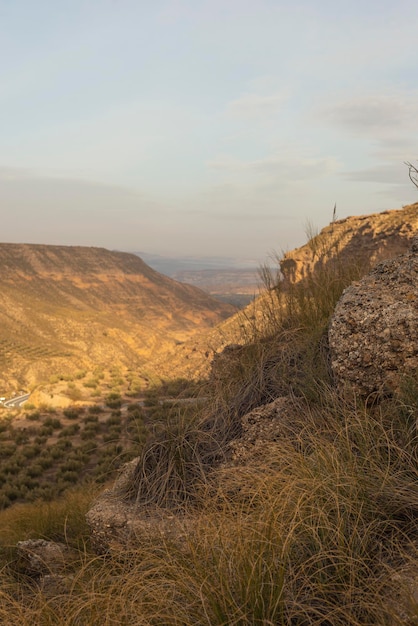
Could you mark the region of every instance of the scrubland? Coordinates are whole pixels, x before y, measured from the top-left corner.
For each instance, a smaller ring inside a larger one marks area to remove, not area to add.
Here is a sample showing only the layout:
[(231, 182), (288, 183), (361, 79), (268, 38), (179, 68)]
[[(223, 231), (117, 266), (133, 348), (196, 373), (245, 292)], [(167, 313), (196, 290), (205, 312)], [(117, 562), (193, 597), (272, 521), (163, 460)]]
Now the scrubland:
[[(139, 468), (126, 495), (170, 513), (186, 531), (170, 538), (155, 534), (139, 537), (125, 550), (98, 555), (93, 552), (84, 516), (99, 487), (77, 486), (54, 501), (15, 505), (0, 513), (1, 562), (0, 623), (26, 625), (206, 625), (379, 626), (418, 623), (418, 520), (418, 389), (416, 372), (410, 372), (397, 396), (370, 401), (336, 391), (330, 371), (326, 331), (330, 316), (343, 289), (365, 269), (341, 263), (336, 262), (306, 279), (303, 285), (281, 288), (267, 271), (262, 310), (242, 321), (243, 344), (238, 357), (219, 361), (217, 373), (197, 391), (206, 402), (194, 407), (180, 405), (167, 412), (160, 424), (141, 446)], [(63, 541), (77, 550), (78, 556), (66, 572), (66, 588), (58, 595), (50, 596), (16, 566), (15, 542), (31, 537)], [(240, 436), (240, 420), (249, 410), (285, 395), (292, 399), (296, 418), (283, 436), (235, 463), (231, 457), (231, 441)]]

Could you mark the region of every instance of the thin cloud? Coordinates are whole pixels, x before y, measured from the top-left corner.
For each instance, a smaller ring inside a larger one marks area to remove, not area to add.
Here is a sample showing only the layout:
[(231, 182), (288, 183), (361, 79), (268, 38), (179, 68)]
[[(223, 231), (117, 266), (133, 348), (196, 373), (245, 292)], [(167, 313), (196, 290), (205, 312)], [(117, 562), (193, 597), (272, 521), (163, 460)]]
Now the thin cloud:
[(333, 157), (315, 158), (292, 158), (287, 155), (277, 154), (273, 154), (262, 159), (250, 161), (244, 161), (227, 155), (218, 157), (207, 163), (208, 167), (228, 173), (241, 173), (246, 176), (250, 174), (257, 176), (265, 176), (282, 179), (288, 182), (302, 180), (306, 180), (326, 176), (335, 173), (340, 167), (338, 160)]
[(392, 185), (407, 185), (407, 171), (405, 165), (401, 164), (396, 165), (392, 164), (383, 164), (361, 170), (347, 172), (342, 175), (347, 180), (363, 182), (374, 182)]
[(321, 117), (347, 130), (360, 136), (371, 137), (376, 139), (395, 136), (418, 129), (418, 118), (416, 114), (418, 107), (418, 94), (414, 92), (399, 92), (392, 94), (379, 93), (353, 97), (324, 107), (320, 113)]
[(276, 115), (281, 111), (284, 103), (288, 98), (287, 94), (279, 93), (267, 96), (254, 93), (248, 93), (228, 103), (226, 110), (228, 114), (234, 117), (257, 117), (262, 117)]

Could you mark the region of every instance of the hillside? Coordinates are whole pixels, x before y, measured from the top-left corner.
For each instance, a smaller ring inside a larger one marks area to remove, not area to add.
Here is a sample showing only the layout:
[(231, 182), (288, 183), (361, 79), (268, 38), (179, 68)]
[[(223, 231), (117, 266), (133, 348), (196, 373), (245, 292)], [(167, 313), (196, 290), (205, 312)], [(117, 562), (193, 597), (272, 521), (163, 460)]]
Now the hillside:
[[(405, 252), (409, 247), (413, 237), (418, 231), (418, 202), (400, 209), (367, 215), (349, 217), (334, 222), (324, 228), (304, 245), (284, 255), (276, 271), (283, 277), (282, 286), (296, 283), (325, 269), (327, 265), (336, 262), (343, 266), (351, 264), (354, 258), (359, 267), (359, 275), (382, 260), (392, 258)], [(213, 354), (222, 349), (230, 343), (244, 343), (253, 330), (254, 324), (262, 318), (271, 304), (270, 294), (266, 290), (252, 303), (214, 328), (200, 333), (184, 344), (174, 348), (170, 361), (172, 368), (174, 363), (179, 375), (197, 377), (208, 374)], [(159, 364), (161, 372), (165, 371), (164, 362)]]
[(62, 377), (80, 370), (88, 371), (119, 366), (146, 375), (145, 370), (150, 370), (149, 360), (163, 354), (171, 347), (190, 338), (197, 331), (214, 325), (235, 311), (231, 306), (221, 303), (195, 287), (181, 284), (153, 270), (135, 255), (96, 248), (0, 243), (0, 270), (2, 282), (0, 293), (0, 361), (2, 368), (0, 382), (3, 392), (48, 381), (51, 375)]
[(297, 282), (313, 272), (321, 265), (331, 262), (338, 254), (339, 262), (343, 263), (351, 262), (354, 258), (359, 265), (365, 264), (373, 266), (384, 259), (391, 258), (405, 252), (408, 248), (411, 240), (418, 230), (418, 203), (403, 207), (399, 210), (392, 210), (368, 215), (354, 216), (335, 221), (321, 230), (319, 234), (312, 237), (308, 243), (303, 246), (285, 254), (280, 264), (280, 268), (284, 276), (293, 282)]

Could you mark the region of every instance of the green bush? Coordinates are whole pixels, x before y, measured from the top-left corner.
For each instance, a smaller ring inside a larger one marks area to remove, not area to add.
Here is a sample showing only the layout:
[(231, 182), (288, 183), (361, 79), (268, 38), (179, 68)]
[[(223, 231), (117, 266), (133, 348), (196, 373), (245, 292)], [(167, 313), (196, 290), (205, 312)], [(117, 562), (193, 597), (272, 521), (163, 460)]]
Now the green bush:
[(120, 412), (112, 412), (111, 416), (108, 417), (105, 423), (109, 426), (114, 425), (120, 425), (122, 420), (121, 421), (121, 416)]
[(26, 459), (31, 459), (36, 457), (40, 455), (41, 450), (40, 446), (36, 444), (32, 444), (34, 445), (29, 445), (24, 447), (21, 452), (25, 458)]
[[(25, 418), (31, 421), (39, 421), (41, 416), (40, 412), (39, 411), (35, 411), (31, 413), (29, 413)], [(27, 403), (25, 406), (26, 410), (27, 408)]]
[(47, 417), (44, 421), (44, 426), (46, 427), (50, 427), (55, 430), (58, 429), (62, 428), (62, 424), (60, 420), (57, 418)]
[(113, 409), (118, 409), (120, 408), (122, 404), (122, 400), (120, 394), (116, 392), (111, 392), (113, 393), (108, 394), (105, 400), (106, 406)]
[(91, 415), (96, 415), (102, 413), (103, 411), (102, 407), (98, 405), (93, 405), (88, 408), (88, 413)]
[(63, 428), (59, 433), (58, 436), (60, 438), (64, 438), (73, 436), (78, 433), (80, 429), (80, 424), (76, 423)]
[(68, 419), (72, 419), (70, 420), (76, 419), (83, 413), (83, 409), (80, 407), (70, 407), (63, 410), (63, 415)]
[(99, 425), (97, 424), (92, 424), (87, 426), (81, 431), (81, 432), (80, 436), (82, 440), (96, 439), (96, 435), (99, 430)]

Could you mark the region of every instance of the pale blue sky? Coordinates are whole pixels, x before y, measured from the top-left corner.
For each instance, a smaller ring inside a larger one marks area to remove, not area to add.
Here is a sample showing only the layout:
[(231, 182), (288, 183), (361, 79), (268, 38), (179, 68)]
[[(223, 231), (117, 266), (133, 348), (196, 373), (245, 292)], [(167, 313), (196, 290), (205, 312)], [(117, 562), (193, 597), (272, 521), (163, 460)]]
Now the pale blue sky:
[(414, 0), (333, 0), (36, 0), (0, 0), (0, 201), (2, 241), (91, 245), (164, 254), (240, 256), (262, 262), (271, 251), (289, 249), (303, 242), (307, 220), (320, 228), (329, 222), (336, 201), (338, 217), (401, 207), (418, 199), (403, 162), (418, 160), (418, 3)]

